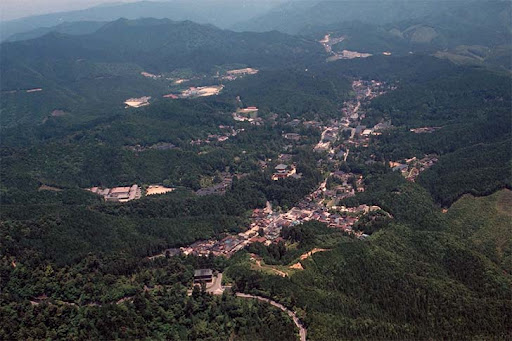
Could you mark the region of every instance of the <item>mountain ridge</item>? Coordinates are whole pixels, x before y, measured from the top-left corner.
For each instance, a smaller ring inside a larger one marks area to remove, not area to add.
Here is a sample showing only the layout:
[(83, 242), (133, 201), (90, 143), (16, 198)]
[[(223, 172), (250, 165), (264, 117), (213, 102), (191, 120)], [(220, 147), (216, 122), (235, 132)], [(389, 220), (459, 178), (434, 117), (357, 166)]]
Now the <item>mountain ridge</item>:
[(112, 21), (122, 17), (133, 19), (144, 17), (169, 18), (175, 20), (190, 20), (200, 23), (211, 23), (226, 28), (238, 21), (240, 17), (248, 19), (254, 15), (260, 14), (273, 6), (274, 1), (247, 2), (242, 7), (238, 1), (224, 0), (217, 2), (200, 1), (196, 3), (180, 0), (167, 2), (159, 1), (141, 1), (130, 3), (107, 4), (79, 10), (46, 14), (27, 17), (8, 21), (0, 22), (0, 41), (3, 41), (16, 34), (38, 29), (42, 27), (49, 27), (57, 25), (63, 22), (92, 21)]

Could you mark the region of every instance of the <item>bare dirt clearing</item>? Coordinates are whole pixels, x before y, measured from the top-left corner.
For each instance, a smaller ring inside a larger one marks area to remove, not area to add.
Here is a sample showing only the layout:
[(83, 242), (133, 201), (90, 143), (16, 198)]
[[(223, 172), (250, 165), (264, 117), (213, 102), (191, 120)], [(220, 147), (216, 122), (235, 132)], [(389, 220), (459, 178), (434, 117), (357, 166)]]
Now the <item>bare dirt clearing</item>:
[(146, 190), (146, 195), (152, 195), (163, 194), (171, 192), (175, 190), (175, 188), (163, 187), (165, 186), (157, 185), (150, 185)]

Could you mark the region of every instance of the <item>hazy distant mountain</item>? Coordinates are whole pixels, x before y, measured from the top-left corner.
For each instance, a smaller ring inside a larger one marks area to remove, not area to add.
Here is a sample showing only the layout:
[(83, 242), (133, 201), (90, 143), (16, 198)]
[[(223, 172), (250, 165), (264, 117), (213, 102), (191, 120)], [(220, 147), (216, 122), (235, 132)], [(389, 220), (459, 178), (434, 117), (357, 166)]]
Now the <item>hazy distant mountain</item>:
[(511, 68), (512, 16), (512, 3), (508, 1), (474, 1), (441, 13), (427, 15), (421, 17), (377, 25), (359, 21), (343, 22), (304, 28), (298, 33), (318, 40), (328, 33), (336, 37), (344, 37), (343, 41), (332, 46), (332, 51), (351, 50), (373, 53), (380, 53), (387, 50), (395, 54), (406, 54), (410, 52), (420, 52), (435, 53), (440, 57), (445, 57), (457, 62), (472, 63), (480, 63), (485, 62)]
[(227, 28), (237, 22), (263, 14), (281, 0), (240, 1), (230, 0), (207, 1), (201, 0), (196, 1), (174, 0), (163, 2), (143, 1), (139, 2), (110, 4), (80, 10), (34, 16), (0, 23), (0, 40), (5, 40), (15, 34), (26, 32), (45, 27), (52, 27), (66, 22), (89, 21), (112, 21), (121, 18), (135, 19), (147, 17), (160, 18), (167, 18), (180, 21), (189, 20), (200, 23), (210, 23), (222, 28)]
[[(140, 19), (136, 20), (120, 19), (106, 24), (92, 34), (77, 36), (66, 35), (54, 32), (34, 40), (2, 43), (2, 69), (6, 70), (24, 63), (34, 66), (51, 63), (74, 62), (78, 61), (87, 62), (134, 63), (151, 71), (162, 72), (184, 67), (203, 70), (209, 70), (216, 65), (232, 63), (241, 63), (255, 65), (260, 67), (299, 63), (314, 59), (322, 54), (321, 46), (315, 42), (277, 32), (255, 33), (249, 32), (241, 33), (220, 29), (210, 25), (202, 25), (187, 21), (178, 22), (167, 19)], [(2, 87), (10, 80), (4, 76)]]
[(380, 1), (354, 0), (329, 1), (304, 1), (292, 2), (281, 5), (258, 17), (237, 23), (232, 28), (236, 30), (259, 31), (277, 30), (292, 34), (296, 34), (310, 27), (322, 26), (349, 21), (360, 21), (365, 23), (380, 24), (416, 18), (435, 13), (441, 13), (451, 8), (465, 4), (468, 1), (455, 0), (451, 1), (433, 0), (416, 1), (402, 0), (384, 0)]
[(51, 32), (55, 32), (72, 35), (80, 35), (93, 33), (101, 27), (106, 24), (106, 22), (100, 21), (81, 21), (77, 22), (65, 22), (61, 24), (55, 26), (49, 27), (44, 27), (38, 28), (33, 30), (12, 35), (5, 41), (18, 41), (32, 39), (40, 37)]

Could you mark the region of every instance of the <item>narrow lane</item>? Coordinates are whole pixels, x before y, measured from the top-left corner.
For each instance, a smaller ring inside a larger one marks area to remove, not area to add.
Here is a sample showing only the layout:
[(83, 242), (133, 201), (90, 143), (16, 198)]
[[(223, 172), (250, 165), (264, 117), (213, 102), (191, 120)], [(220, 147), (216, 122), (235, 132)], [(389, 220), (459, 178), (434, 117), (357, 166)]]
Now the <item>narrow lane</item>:
[(300, 320), (296, 315), (296, 313), (290, 310), (283, 305), (270, 299), (259, 296), (241, 293), (236, 293), (236, 296), (242, 298), (247, 298), (256, 299), (261, 301), (266, 302), (274, 306), (287, 313), (293, 320), (295, 324), (299, 329), (300, 339), (302, 341), (306, 341), (307, 330), (304, 326)]

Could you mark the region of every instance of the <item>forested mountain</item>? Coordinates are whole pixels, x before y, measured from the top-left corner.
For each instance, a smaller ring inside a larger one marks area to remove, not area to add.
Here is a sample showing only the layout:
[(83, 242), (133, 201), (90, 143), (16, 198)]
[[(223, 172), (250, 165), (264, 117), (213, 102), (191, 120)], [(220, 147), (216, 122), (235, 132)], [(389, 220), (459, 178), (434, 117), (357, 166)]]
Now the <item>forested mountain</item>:
[(395, 0), (373, 1), (356, 1), (352, 0), (340, 1), (305, 1), (289, 2), (275, 8), (257, 17), (235, 25), (234, 29), (254, 31), (262, 31), (277, 30), (292, 34), (297, 34), (309, 28), (353, 21), (360, 21), (367, 24), (381, 24), (423, 17), (430, 14), (437, 14), (463, 5), (467, 5), (467, 1), (441, 1), (437, 0), (417, 1)]
[(4, 41), (19, 41), (32, 39), (40, 37), (52, 32), (55, 32), (70, 35), (78, 35), (89, 34), (94, 32), (105, 24), (107, 22), (99, 21), (80, 21), (76, 22), (66, 22), (50, 27), (43, 27), (20, 33), (14, 34)]
[(247, 21), (245, 29), (259, 31), (275, 29), (289, 33), (309, 36), (319, 41), (328, 32), (334, 37), (345, 37), (342, 41), (331, 46), (333, 51), (348, 50), (373, 53), (389, 52), (403, 55), (413, 52), (437, 53), (438, 57), (446, 58), (459, 63), (470, 63), (475, 64), (488, 63), (508, 68), (511, 54), (512, 28), (512, 7), (509, 1), (410, 1), (334, 1), (287, 3), (260, 17)]
[[(485, 207), (495, 213), (509, 201), (509, 192), (477, 201), (460, 203), (447, 218), (438, 211), (419, 186), (408, 183), (396, 173), (373, 178), (371, 191), (382, 192), (375, 202), (384, 207), (394, 216), (393, 221), (366, 241), (342, 237), (337, 245), (300, 262), (303, 269), (286, 278), (260, 272), (247, 270), (247, 255), (240, 255), (236, 264), (228, 268), (228, 275), (235, 277), (235, 285), (241, 290), (277, 298), (303, 312), (308, 328), (308, 338), (313, 340), (374, 339), (462, 339), (471, 337), (505, 339), (510, 336), (510, 288), (512, 278), (500, 261), (509, 257), (510, 248), (503, 238), (509, 235), (510, 224), (505, 222), (508, 213), (502, 212), (491, 221), (479, 219), (464, 228), (464, 210), (479, 210)], [(303, 237), (312, 234), (318, 237), (318, 227), (312, 224), (305, 224), (294, 229), (301, 228)], [(325, 237), (313, 243), (320, 247), (326, 247)], [(457, 229), (457, 234), (452, 234), (447, 226)], [(495, 231), (487, 237), (484, 231)], [(500, 229), (508, 230), (502, 236)], [(503, 251), (501, 258), (495, 257)]]
[[(56, 109), (71, 111), (78, 107), (86, 111), (101, 105), (109, 108), (119, 106), (127, 98), (147, 95), (160, 96), (169, 92), (170, 81), (149, 79), (141, 75), (142, 71), (154, 73), (170, 73), (180, 68), (210, 74), (218, 66), (233, 64), (246, 65), (259, 68), (270, 68), (298, 66), (304, 67), (324, 59), (321, 46), (315, 42), (277, 32), (257, 33), (238, 33), (219, 29), (210, 25), (201, 25), (190, 22), (174, 22), (167, 19), (149, 19), (133, 20), (121, 19), (105, 25), (92, 34), (76, 36), (66, 35), (54, 32), (33, 40), (2, 43), (2, 56), (0, 66), (3, 70), (0, 82), (2, 93), (2, 124), (12, 125), (21, 122), (39, 121)], [(19, 90), (42, 88), (40, 92), (30, 94)]]
[[(16, 88), (25, 85), (38, 85), (29, 83), (33, 78), (28, 74), (22, 85), (20, 76), (16, 78), (10, 74), (24, 69), (33, 68), (41, 72), (47, 72), (40, 75), (46, 79), (57, 80), (59, 76), (72, 76), (62, 67), (52, 67), (47, 63), (75, 63), (79, 62), (106, 63), (134, 63), (150, 72), (160, 72), (186, 67), (198, 70), (210, 70), (214, 65), (234, 63), (243, 63), (258, 66), (280, 66), (299, 62), (310, 63), (320, 54), (321, 48), (314, 42), (276, 32), (260, 33), (238, 33), (222, 30), (209, 25), (199, 25), (189, 21), (175, 22), (165, 19), (146, 19), (134, 20), (120, 19), (103, 26), (92, 34), (81, 36), (69, 36), (57, 33), (52, 33), (38, 39), (22, 42), (3, 43), (2, 48), (2, 68), (8, 72), (2, 79), (2, 89)], [(45, 71), (43, 65), (51, 70)]]
[(491, 64), (510, 69), (510, 64), (512, 33), (512, 7), (509, 1), (476, 1), (457, 6), (452, 9), (419, 17), (407, 19), (401, 18), (379, 25), (377, 21), (367, 22), (356, 16), (350, 19), (329, 24), (305, 27), (299, 32), (303, 35), (314, 37), (319, 40), (328, 32), (334, 37), (344, 37), (343, 41), (332, 46), (333, 51), (348, 50), (378, 54), (385, 52), (401, 55), (416, 52), (436, 54), (437, 57), (449, 59), (457, 63), (474, 64)]
[(153, 18), (166, 18), (178, 21), (189, 20), (199, 23), (210, 23), (222, 28), (226, 28), (235, 23), (264, 13), (275, 5), (277, 1), (247, 1), (241, 7), (239, 1), (226, 0), (210, 1), (193, 1), (174, 0), (172, 1), (142, 1), (127, 3), (111, 3), (80, 10), (32, 16), (10, 21), (4, 21), (0, 23), (0, 41), (10, 38), (17, 38), (11, 36), (34, 30), (41, 32), (40, 28), (49, 28), (54, 31), (53, 27), (64, 22), (70, 23), (84, 21), (101, 21), (108, 22), (122, 18), (135, 19), (152, 17)]

